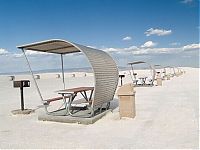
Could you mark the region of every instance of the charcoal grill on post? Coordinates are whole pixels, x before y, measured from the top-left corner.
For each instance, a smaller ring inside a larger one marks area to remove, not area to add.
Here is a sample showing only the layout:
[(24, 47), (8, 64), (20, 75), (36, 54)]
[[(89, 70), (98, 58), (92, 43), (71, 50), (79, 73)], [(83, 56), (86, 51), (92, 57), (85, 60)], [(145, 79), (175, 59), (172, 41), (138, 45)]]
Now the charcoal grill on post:
[(121, 80), (121, 87), (123, 84), (123, 77), (124, 79), (125, 75), (119, 75), (119, 77)]
[(21, 80), (17, 81), (13, 81), (13, 87), (16, 88), (20, 88), (21, 100), (21, 111), (24, 111), (24, 101), (23, 88), (26, 87), (30, 87), (30, 81), (28, 80)]

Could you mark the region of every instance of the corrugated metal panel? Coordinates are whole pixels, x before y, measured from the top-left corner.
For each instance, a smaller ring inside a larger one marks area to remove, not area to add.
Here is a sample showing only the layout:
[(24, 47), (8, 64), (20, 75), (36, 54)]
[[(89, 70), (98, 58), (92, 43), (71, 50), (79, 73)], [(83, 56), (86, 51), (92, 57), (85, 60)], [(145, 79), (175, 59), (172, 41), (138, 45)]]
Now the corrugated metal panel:
[(43, 52), (52, 53), (63, 54), (79, 52), (81, 51), (71, 43), (63, 40), (55, 39), (53, 40), (49, 40), (33, 43), (25, 45), (19, 46), (17, 47), (19, 48), (23, 48), (25, 50), (30, 50)]
[(115, 62), (114, 61), (106, 52), (91, 48), (76, 44), (82, 51), (86, 56), (91, 64), (92, 67), (94, 72), (95, 82), (95, 87), (94, 96), (93, 107), (100, 107), (105, 103), (109, 102), (109, 101), (113, 100), (114, 95), (117, 87), (118, 81), (118, 69)]

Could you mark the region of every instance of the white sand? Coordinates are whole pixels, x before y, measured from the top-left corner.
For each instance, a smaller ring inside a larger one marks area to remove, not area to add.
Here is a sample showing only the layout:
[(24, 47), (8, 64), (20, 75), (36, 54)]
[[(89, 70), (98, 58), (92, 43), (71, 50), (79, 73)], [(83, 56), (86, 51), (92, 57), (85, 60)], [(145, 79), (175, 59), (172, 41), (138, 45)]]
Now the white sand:
[[(30, 115), (24, 115), (13, 116), (10, 111), (12, 110), (20, 108), (20, 100), (19, 89), (14, 89), (11, 80), (10, 82), (6, 76), (0, 76), (0, 148), (194, 148), (198, 148), (198, 131), (199, 133), (198, 122), (199, 117), (198, 108), (198, 102), (199, 98), (198, 91), (198, 75), (199, 69), (185, 68), (186, 74), (179, 77), (175, 77), (169, 81), (164, 81), (162, 87), (135, 88), (136, 92), (136, 118), (132, 119), (125, 118), (120, 120), (118, 108), (94, 124), (90, 125), (70, 124), (37, 121), (37, 116), (44, 109), (39, 109), (34, 113)], [(56, 79), (55, 76), (50, 77), (46, 74), (41, 76), (41, 79), (37, 80), (44, 96), (46, 98), (57, 96), (54, 91), (62, 89), (62, 79)], [(25, 104), (26, 108), (36, 108), (41, 102), (31, 79), (31, 88), (25, 88)], [(66, 83), (67, 87), (85, 86), (89, 86), (93, 85), (93, 78), (91, 75), (85, 77), (81, 75), (77, 77), (66, 77)], [(112, 107), (119, 104), (116, 96), (115, 99), (112, 103)], [(126, 83), (132, 82), (130, 76), (127, 76), (124, 81)], [(17, 79), (27, 79), (31, 76), (17, 76)]]

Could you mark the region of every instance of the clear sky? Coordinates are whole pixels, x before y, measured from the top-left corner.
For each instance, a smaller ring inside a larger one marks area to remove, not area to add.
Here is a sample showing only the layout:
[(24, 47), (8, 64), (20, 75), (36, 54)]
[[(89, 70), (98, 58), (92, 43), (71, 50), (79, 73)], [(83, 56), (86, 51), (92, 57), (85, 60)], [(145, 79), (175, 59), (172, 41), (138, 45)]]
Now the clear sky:
[[(42, 40), (52, 39), (63, 39), (88, 46), (92, 46), (107, 52), (114, 58), (119, 66), (126, 66), (127, 62), (138, 60), (145, 60), (155, 64), (198, 67), (199, 57), (199, 0), (0, 0), (0, 73), (18, 71), (25, 71), (27, 68), (24, 58), (20, 55), (21, 51), (16, 48), (17, 45), (25, 44)], [(55, 68), (59, 68), (59, 56), (53, 56), (39, 55), (28, 53), (34, 70)], [(65, 65), (70, 68), (77, 67), (84, 67), (88, 65), (84, 57), (79, 55), (73, 57), (66, 56)]]

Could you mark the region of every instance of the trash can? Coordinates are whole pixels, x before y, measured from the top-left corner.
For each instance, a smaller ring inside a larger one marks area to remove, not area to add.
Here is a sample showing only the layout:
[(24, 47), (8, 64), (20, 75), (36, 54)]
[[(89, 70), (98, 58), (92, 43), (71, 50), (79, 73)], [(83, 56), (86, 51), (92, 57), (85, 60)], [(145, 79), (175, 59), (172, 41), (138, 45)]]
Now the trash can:
[(15, 76), (9, 76), (9, 81), (14, 81), (15, 80)]
[(40, 75), (35, 75), (34, 78), (36, 79), (40, 79)]
[(156, 80), (157, 82), (157, 86), (162, 86), (162, 78), (160, 72), (157, 72)]
[(135, 93), (133, 84), (126, 84), (122, 86), (118, 89), (117, 94), (119, 98), (119, 106), (120, 118), (125, 117), (134, 118), (136, 116), (135, 103)]
[(56, 74), (56, 78), (60, 78), (60, 74)]
[(167, 80), (170, 80), (170, 74), (167, 74)]

